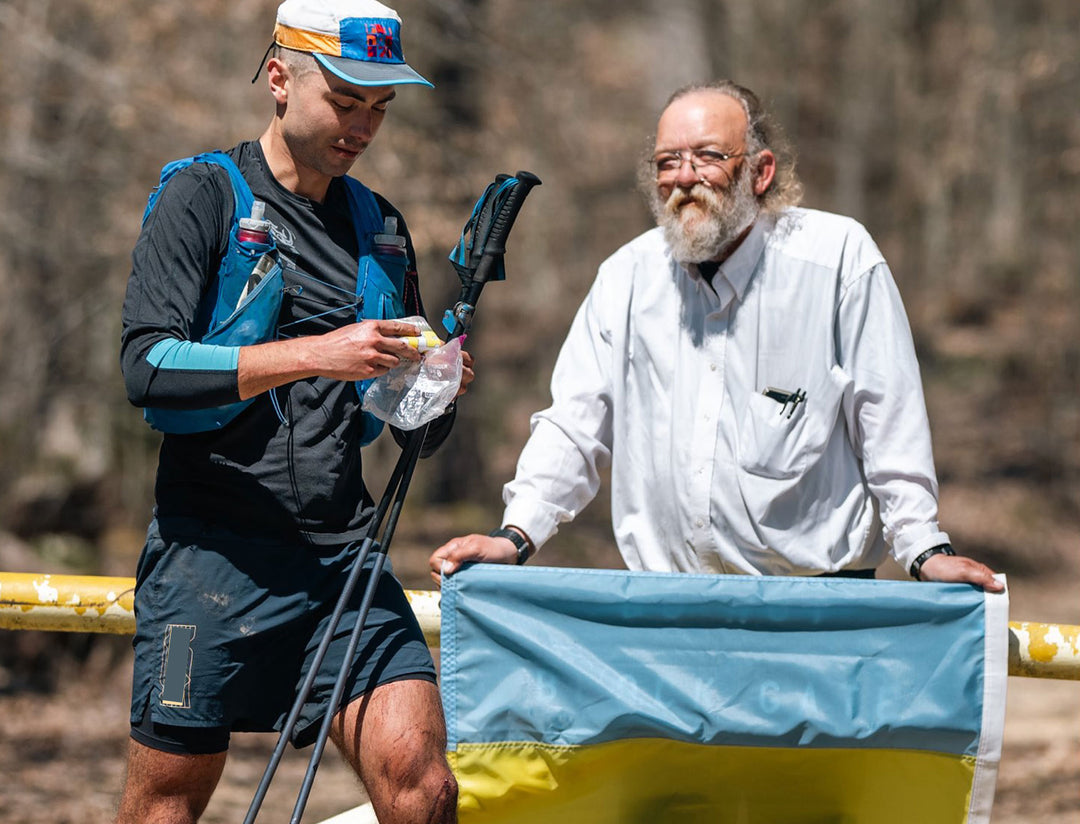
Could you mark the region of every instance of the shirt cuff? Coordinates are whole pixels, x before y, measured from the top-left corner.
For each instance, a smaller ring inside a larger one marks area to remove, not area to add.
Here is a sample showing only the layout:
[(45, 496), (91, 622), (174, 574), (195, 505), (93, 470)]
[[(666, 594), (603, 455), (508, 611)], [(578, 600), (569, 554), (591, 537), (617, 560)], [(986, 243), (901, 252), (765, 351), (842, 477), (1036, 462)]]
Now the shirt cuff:
[(557, 531), (557, 519), (553, 516), (545, 513), (546, 506), (542, 503), (528, 503), (516, 498), (505, 508), (502, 520), (502, 525), (511, 525), (523, 531), (528, 537), (537, 552)]
[(942, 544), (951, 544), (948, 534), (937, 529), (936, 524), (931, 527), (934, 531), (911, 536), (910, 531), (896, 537), (892, 550), (892, 554), (897, 563), (905, 572), (909, 572), (912, 564), (918, 556), (927, 550)]

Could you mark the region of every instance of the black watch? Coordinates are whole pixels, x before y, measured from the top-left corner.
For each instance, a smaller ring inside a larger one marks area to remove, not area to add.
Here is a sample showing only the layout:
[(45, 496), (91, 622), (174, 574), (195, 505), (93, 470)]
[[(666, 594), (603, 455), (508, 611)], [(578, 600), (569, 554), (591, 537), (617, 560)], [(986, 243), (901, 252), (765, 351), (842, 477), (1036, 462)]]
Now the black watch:
[(915, 559), (910, 568), (910, 573), (913, 578), (917, 580), (921, 580), (920, 573), (922, 567), (926, 560), (936, 555), (943, 554), (953, 556), (956, 554), (949, 544), (942, 544), (929, 549), (922, 553)]
[(503, 527), (494, 529), (489, 533), (489, 537), (499, 537), (508, 539), (515, 545), (517, 552), (516, 565), (522, 565), (529, 559), (529, 541), (515, 530)]

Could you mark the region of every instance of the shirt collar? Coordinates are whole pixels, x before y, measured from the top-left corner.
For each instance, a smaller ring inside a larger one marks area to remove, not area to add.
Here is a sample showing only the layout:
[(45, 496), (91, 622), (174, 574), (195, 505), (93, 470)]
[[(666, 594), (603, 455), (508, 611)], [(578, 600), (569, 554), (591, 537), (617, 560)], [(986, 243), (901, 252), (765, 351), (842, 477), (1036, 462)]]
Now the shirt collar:
[(740, 300), (744, 296), (753, 273), (763, 252), (767, 238), (767, 225), (770, 221), (760, 214), (747, 235), (735, 250), (721, 265), (716, 276), (725, 278), (731, 286)]
[[(768, 230), (772, 222), (765, 216), (759, 214), (747, 235), (732, 254), (721, 265), (712, 280), (713, 289), (717, 295), (729, 291), (741, 300), (745, 293), (752, 275), (763, 252), (768, 236)], [(684, 264), (683, 267), (692, 280), (708, 285), (708, 281), (702, 275), (697, 264)], [(725, 305), (728, 300), (721, 300)]]

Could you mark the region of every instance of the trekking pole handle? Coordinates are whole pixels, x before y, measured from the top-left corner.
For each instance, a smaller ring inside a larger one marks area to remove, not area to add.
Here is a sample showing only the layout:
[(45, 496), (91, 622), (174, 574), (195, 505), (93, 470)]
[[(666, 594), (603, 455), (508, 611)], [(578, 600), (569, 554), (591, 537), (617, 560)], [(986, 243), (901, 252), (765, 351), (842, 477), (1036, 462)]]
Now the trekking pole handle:
[[(468, 332), (477, 301), (484, 286), (490, 279), (493, 269), (504, 253), (506, 240), (525, 199), (533, 187), (541, 184), (541, 180), (531, 172), (520, 171), (515, 175), (516, 179), (499, 212), (492, 221), (492, 227), (487, 239), (481, 259), (467, 281), (463, 280), (463, 288), (458, 301), (452, 310), (447, 310), (444, 319), (444, 326), (452, 337)], [(495, 180), (499, 184), (510, 176), (501, 173)]]
[(525, 199), (533, 187), (541, 184), (541, 180), (535, 175), (526, 171), (518, 171), (514, 176), (516, 180), (500, 211), (493, 219), (491, 232), (485, 245), (484, 256), (473, 278), (473, 282), (486, 282), (490, 274), (490, 269), (497, 257), (505, 253), (505, 245), (507, 238)]

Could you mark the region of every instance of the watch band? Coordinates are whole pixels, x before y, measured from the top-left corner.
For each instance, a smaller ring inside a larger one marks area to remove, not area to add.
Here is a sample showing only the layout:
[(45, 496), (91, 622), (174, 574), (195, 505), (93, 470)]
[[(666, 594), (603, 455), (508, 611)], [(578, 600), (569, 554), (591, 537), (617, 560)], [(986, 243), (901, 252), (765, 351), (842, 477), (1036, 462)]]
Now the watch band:
[(949, 544), (942, 544), (934, 547), (923, 552), (915, 559), (910, 568), (910, 573), (913, 578), (917, 580), (921, 580), (920, 573), (922, 567), (926, 560), (936, 555), (943, 554), (951, 556), (955, 556), (955, 552)]
[(517, 552), (516, 565), (522, 565), (529, 559), (529, 541), (518, 532), (504, 527), (500, 527), (492, 530), (489, 534), (489, 537), (500, 537), (508, 539), (515, 545)]

